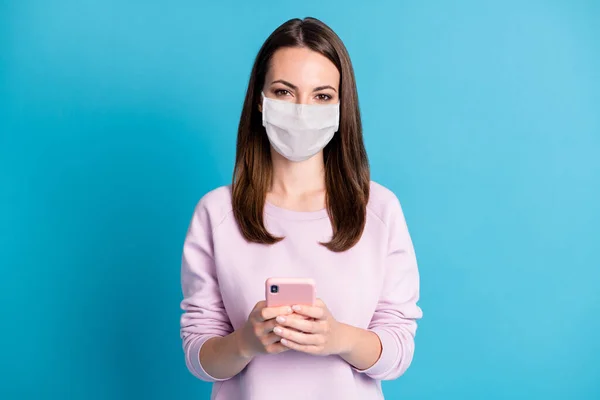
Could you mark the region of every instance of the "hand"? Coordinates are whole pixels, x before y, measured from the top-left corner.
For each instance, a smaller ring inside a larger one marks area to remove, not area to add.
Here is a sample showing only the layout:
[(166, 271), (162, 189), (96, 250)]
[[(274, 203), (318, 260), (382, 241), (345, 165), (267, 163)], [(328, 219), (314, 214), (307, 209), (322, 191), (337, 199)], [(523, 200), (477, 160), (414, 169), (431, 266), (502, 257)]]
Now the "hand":
[(322, 301), (319, 298), (314, 306), (292, 306), (294, 313), (307, 318), (294, 318), (289, 316), (281, 315), (276, 318), (277, 326), (273, 327), (273, 332), (277, 335), (281, 337), (280, 344), (290, 349), (316, 355), (324, 355), (341, 354), (346, 351), (343, 341), (344, 333), (343, 335), (344, 325), (336, 321)]
[(288, 306), (267, 308), (265, 302), (263, 301), (257, 303), (251, 312), (246, 323), (240, 331), (238, 346), (240, 354), (243, 358), (252, 358), (259, 354), (275, 354), (283, 352), (289, 349), (280, 343), (280, 337), (273, 332), (276, 322), (275, 318), (279, 316), (288, 316), (292, 313), (292, 309)]

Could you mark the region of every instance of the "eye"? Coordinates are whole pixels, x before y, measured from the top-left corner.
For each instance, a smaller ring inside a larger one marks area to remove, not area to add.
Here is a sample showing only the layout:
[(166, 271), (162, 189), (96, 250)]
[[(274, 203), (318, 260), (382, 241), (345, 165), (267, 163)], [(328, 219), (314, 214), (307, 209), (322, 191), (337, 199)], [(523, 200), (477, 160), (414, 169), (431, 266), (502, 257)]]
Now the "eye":
[(316, 96), (319, 101), (328, 101), (332, 99), (332, 96), (331, 96), (327, 94), (319, 94)]
[(284, 89), (276, 89), (275, 91), (274, 89), (274, 94), (279, 97), (281, 97), (291, 95), (291, 94), (288, 90)]

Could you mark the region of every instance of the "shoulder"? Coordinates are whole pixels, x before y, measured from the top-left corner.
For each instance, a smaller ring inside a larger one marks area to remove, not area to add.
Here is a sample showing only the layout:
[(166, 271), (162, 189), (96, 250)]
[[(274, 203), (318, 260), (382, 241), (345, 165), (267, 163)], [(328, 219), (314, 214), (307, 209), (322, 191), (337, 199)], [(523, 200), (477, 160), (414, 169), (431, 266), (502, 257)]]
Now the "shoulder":
[(233, 214), (231, 185), (227, 186), (222, 186), (212, 190), (203, 195), (196, 205), (195, 211), (196, 217), (209, 221), (213, 229), (213, 230), (226, 220), (229, 216)]
[(372, 214), (385, 225), (388, 225), (389, 221), (395, 217), (402, 216), (402, 212), (400, 202), (396, 194), (386, 187), (376, 182), (371, 181), (370, 188), (370, 194), (367, 209)]
[(208, 208), (212, 210), (225, 209), (232, 209), (231, 201), (232, 197), (231, 186), (227, 185), (216, 188), (206, 193), (200, 200), (198, 204)]

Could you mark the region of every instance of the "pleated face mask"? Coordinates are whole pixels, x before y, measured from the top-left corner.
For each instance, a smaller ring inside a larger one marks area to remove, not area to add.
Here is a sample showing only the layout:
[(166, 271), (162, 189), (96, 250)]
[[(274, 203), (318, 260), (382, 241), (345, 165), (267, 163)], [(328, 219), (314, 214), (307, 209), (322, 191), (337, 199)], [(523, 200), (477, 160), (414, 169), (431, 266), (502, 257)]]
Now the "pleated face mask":
[(291, 161), (297, 162), (307, 160), (321, 151), (330, 141), (339, 128), (339, 103), (322, 105), (306, 104), (300, 104), (267, 98), (262, 92), (262, 122), (272, 147), (281, 155)]

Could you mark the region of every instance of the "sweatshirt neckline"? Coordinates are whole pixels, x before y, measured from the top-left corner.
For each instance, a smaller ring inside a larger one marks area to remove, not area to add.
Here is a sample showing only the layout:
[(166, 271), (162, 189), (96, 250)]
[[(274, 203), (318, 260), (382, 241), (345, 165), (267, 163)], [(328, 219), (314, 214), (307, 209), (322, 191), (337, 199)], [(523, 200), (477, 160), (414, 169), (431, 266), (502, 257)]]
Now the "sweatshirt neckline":
[(265, 206), (265, 210), (266, 214), (276, 217), (285, 219), (294, 220), (314, 220), (328, 218), (328, 213), (326, 208), (321, 209), (316, 211), (296, 211), (282, 208), (277, 206), (273, 204), (266, 200)]

